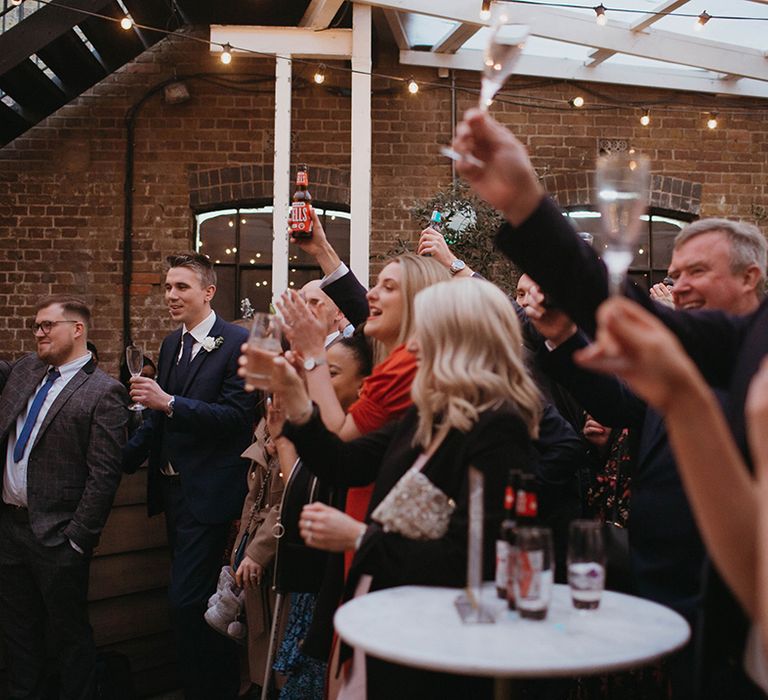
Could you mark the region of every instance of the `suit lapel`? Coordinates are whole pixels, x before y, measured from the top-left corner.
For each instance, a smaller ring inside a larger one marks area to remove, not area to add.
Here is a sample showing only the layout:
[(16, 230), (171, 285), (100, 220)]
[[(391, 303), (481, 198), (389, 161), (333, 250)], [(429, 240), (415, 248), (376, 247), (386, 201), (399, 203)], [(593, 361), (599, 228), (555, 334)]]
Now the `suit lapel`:
[(69, 399), (74, 393), (89, 377), (90, 373), (80, 369), (77, 373), (65, 386), (56, 398), (46, 414), (37, 434), (33, 449), (55, 417)]
[(166, 353), (162, 353), (158, 369), (158, 382), (160, 386), (167, 390), (170, 386), (168, 384), (171, 370), (175, 362), (178, 355), (182, 332), (181, 327), (168, 336), (167, 346), (170, 350)]
[(22, 377), (10, 376), (3, 393), (4, 404), (7, 398), (7, 404), (2, 407), (0, 423), (0, 435), (5, 436), (21, 413), (26, 412), (26, 405), (47, 372), (48, 365), (39, 360), (30, 368), (15, 368), (14, 372), (24, 373)]

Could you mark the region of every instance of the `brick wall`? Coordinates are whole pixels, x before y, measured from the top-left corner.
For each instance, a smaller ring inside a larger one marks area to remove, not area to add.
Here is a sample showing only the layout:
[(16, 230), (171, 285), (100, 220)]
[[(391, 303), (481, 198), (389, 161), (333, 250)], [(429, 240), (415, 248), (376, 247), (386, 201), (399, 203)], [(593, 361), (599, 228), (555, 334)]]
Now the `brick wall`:
[[(135, 132), (134, 273), (131, 294), (134, 339), (154, 350), (171, 325), (161, 299), (161, 263), (168, 252), (191, 247), (193, 224), (192, 205), (211, 204), (204, 174), (225, 169), (261, 180), (272, 166), (273, 132), (272, 60), (237, 55), (231, 66), (224, 67), (200, 45), (175, 37), (164, 41), (0, 151), (0, 343), (0, 357), (14, 356), (33, 348), (26, 326), (38, 297), (54, 292), (79, 292), (95, 305), (96, 328), (92, 334), (108, 370), (115, 370), (121, 349), (123, 188), (126, 141), (124, 120), (127, 110), (156, 85), (175, 75), (211, 74), (243, 81), (236, 89), (211, 76), (188, 80), (193, 99), (181, 105), (166, 105), (159, 94), (149, 97), (139, 112)], [(622, 139), (652, 155), (655, 173), (664, 177), (674, 195), (675, 181), (698, 188), (700, 214), (754, 218), (768, 211), (768, 124), (760, 113), (732, 117), (721, 111), (721, 128), (710, 132), (704, 125), (713, 97), (686, 96), (699, 102), (702, 108), (670, 113), (651, 112), (651, 128), (639, 126), (640, 109), (621, 107), (599, 111), (555, 110), (516, 104), (497, 104), (492, 112), (515, 130), (531, 151), (537, 171), (552, 184), (592, 169), (599, 138)], [(373, 103), (373, 208), (372, 255), (385, 253), (397, 238), (409, 238), (421, 226), (408, 213), (414, 201), (450, 184), (451, 164), (438, 154), (436, 144), (450, 141), (451, 100), (449, 88), (422, 89), (415, 97), (400, 89), (380, 94), (384, 81), (375, 79)], [(299, 65), (295, 70), (292, 133), (293, 161), (327, 169), (329, 184), (343, 190), (348, 180), (350, 149), (350, 98), (307, 83), (313, 68)], [(577, 93), (574, 87), (521, 80), (509, 86), (515, 93), (538, 99), (565, 100)], [(680, 97), (663, 91), (598, 86), (600, 91), (627, 103)], [(385, 55), (378, 57), (378, 70), (438, 82), (434, 72), (399, 68)], [(458, 115), (476, 101), (474, 94), (458, 93)], [(348, 77), (329, 73), (328, 85), (348, 87)], [(476, 77), (460, 73), (458, 82), (476, 85)]]

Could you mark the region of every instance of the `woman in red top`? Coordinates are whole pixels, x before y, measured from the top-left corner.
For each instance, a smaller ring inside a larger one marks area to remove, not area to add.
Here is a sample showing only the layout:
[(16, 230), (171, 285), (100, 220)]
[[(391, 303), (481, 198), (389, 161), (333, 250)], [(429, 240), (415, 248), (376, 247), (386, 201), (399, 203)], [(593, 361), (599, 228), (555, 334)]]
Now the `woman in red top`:
[[(291, 290), (285, 293), (278, 305), (290, 329), (288, 333), (294, 351), (300, 355), (304, 366), (309, 396), (318, 404), (323, 423), (346, 442), (380, 428), (390, 421), (400, 417), (411, 406), (411, 386), (416, 370), (416, 359), (405, 347), (405, 341), (412, 334), (413, 300), (418, 291), (433, 284), (450, 278), (448, 271), (433, 259), (405, 253), (390, 261), (380, 272), (376, 284), (367, 294), (369, 313), (364, 329), (365, 335), (376, 340), (382, 345), (387, 356), (364, 382), (358, 399), (345, 414), (333, 391), (324, 348), (325, 330), (297, 293)], [(346, 513), (363, 522), (370, 499), (371, 486), (348, 490)]]

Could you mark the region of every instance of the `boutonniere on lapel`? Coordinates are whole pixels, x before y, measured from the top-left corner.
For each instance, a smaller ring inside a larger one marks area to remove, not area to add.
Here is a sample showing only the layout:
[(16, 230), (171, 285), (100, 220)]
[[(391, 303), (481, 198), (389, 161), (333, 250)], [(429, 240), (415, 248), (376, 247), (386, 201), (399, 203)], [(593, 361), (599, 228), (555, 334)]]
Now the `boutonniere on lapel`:
[(207, 336), (202, 340), (201, 344), (202, 348), (207, 352), (211, 352), (219, 348), (223, 344), (224, 340), (223, 336), (219, 336), (215, 338), (211, 336)]

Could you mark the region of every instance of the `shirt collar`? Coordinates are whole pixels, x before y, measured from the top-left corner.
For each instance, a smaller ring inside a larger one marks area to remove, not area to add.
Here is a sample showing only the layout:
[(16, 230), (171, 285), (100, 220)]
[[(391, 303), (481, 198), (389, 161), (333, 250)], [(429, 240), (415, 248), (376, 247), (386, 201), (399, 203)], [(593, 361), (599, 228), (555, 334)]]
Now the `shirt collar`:
[[(67, 363), (57, 367), (61, 376), (65, 377), (72, 376), (75, 374), (91, 360), (92, 356), (92, 352), (88, 351), (85, 354)], [(50, 370), (53, 366), (49, 366)]]
[(207, 318), (206, 318), (193, 328), (189, 329), (184, 325), (182, 329), (182, 337), (185, 332), (189, 332), (193, 337), (196, 343), (201, 343), (209, 334), (216, 320), (216, 315), (213, 309)]

